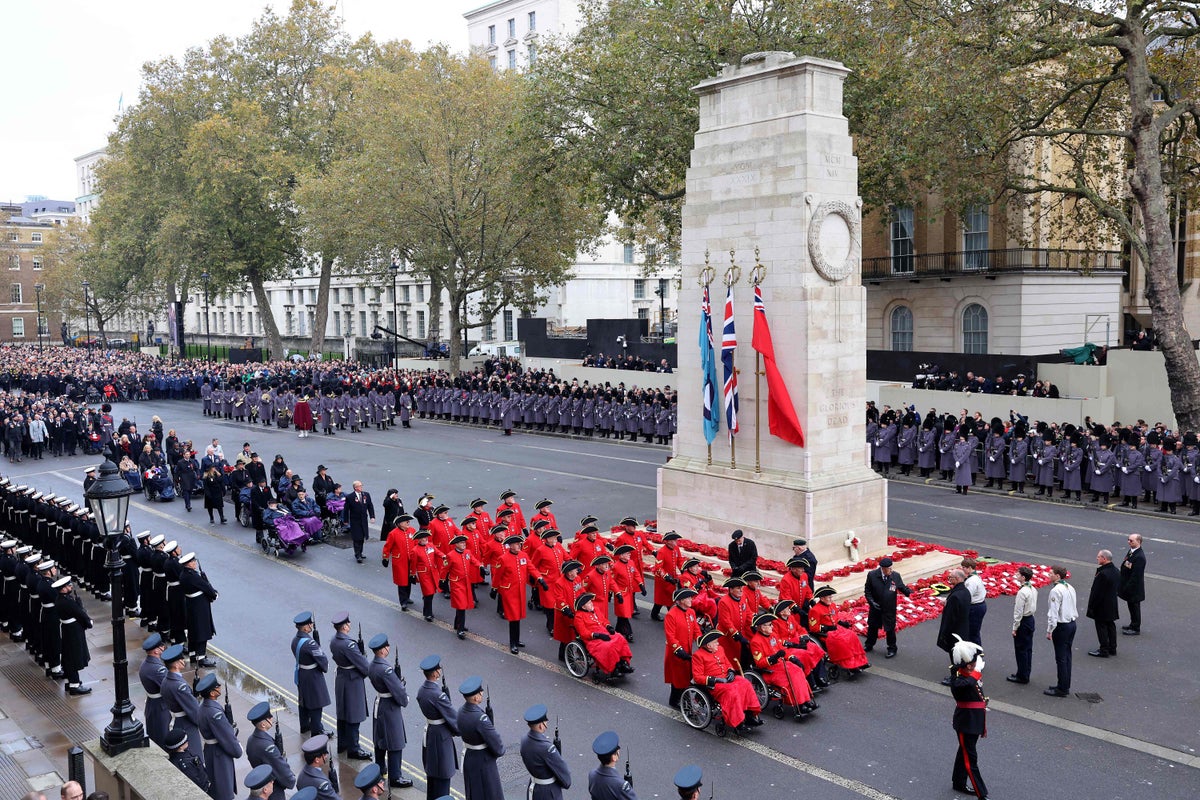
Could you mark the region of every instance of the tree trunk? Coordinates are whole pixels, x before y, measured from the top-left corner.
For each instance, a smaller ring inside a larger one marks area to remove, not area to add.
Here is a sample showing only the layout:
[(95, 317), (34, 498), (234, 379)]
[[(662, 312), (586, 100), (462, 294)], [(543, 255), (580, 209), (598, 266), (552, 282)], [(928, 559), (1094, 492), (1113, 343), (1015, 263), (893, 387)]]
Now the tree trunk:
[(334, 259), (322, 254), (321, 269), (319, 280), (317, 301), (314, 313), (312, 336), (310, 348), (311, 352), (322, 353), (324, 349), (328, 316), (328, 302)]
[(427, 349), (435, 354), (439, 352), (440, 326), (440, 316), (442, 301), (441, 296), (442, 286), (436, 279), (431, 276), (431, 281), (429, 302), (430, 316), (427, 332)]
[(283, 346), (280, 334), (269, 303), (269, 299), (263, 281), (256, 271), (249, 271), (248, 277), (255, 297), (268, 346), (270, 360), (281, 360), (283, 356)]
[(1163, 353), (1177, 431), (1200, 430), (1200, 363), (1184, 322), (1182, 300), (1178, 285), (1166, 193), (1163, 181), (1159, 130), (1155, 119), (1146, 44), (1140, 28), (1129, 33), (1134, 42), (1127, 55), (1126, 79), (1131, 94), (1133, 167), (1130, 186), (1142, 217), (1146, 249), (1147, 297), (1151, 309), (1156, 338)]
[(462, 342), (460, 337), (462, 321), (461, 314), (461, 298), (456, 298), (452, 293), (448, 308), (449, 336), (449, 358), (450, 362), (449, 369), (451, 376), (458, 376), (460, 369), (460, 365), (463, 354)]

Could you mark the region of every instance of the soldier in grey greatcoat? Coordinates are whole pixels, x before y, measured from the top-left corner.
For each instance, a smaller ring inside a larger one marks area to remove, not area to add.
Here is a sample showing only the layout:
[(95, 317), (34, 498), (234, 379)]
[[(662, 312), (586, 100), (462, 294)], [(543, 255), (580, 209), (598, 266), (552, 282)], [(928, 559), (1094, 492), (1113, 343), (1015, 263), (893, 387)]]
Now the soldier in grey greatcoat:
[(337, 668), (335, 679), (335, 698), (337, 725), (337, 749), (339, 753), (346, 752), (349, 758), (368, 761), (372, 755), (359, 746), (359, 726), (367, 717), (367, 705), (365, 685), (370, 665), (363, 653), (359, 650), (357, 642), (349, 636), (350, 620), (348, 612), (338, 612), (331, 621), (336, 632), (330, 646), (330, 654)]
[(255, 727), (246, 743), (245, 752), (252, 768), (265, 764), (271, 767), (273, 778), (273, 789), (268, 800), (285, 800), (285, 789), (292, 789), (296, 784), (296, 777), (287, 760), (275, 744), (273, 736), (269, 732), (274, 723), (269, 701), (262, 701), (254, 706), (247, 715), (248, 721)]
[(152, 633), (142, 644), (142, 648), (146, 654), (145, 659), (139, 669), (139, 678), (146, 693), (145, 714), (145, 726), (148, 737), (162, 748), (166, 749), (166, 740), (171, 724), (171, 715), (162, 697), (163, 684), (168, 671), (161, 658), (166, 646), (160, 634)]
[(531, 800), (563, 800), (563, 790), (571, 788), (571, 777), (568, 765), (555, 745), (546, 735), (548, 727), (548, 710), (545, 705), (539, 704), (527, 709), (524, 718), (530, 730), (522, 737), (520, 751), (523, 763), (530, 776), (527, 797)]
[(1013, 438), (1010, 444), (1008, 454), (1008, 478), (1018, 493), (1023, 494), (1027, 475), (1027, 458), (1029, 451), (1029, 443), (1027, 438), (1028, 426), (1024, 421), (1018, 421), (1013, 427)]
[(463, 760), (465, 795), (468, 800), (487, 800), (503, 797), (503, 790), (497, 765), (498, 759), (505, 754), (504, 744), (489, 715), (481, 705), (484, 695), (481, 677), (471, 676), (459, 686), (459, 691), (465, 700), (458, 713), (459, 728), (466, 751)]
[(369, 678), (377, 696), (374, 713), (373, 738), (376, 764), (388, 775), (390, 787), (405, 788), (412, 786), (412, 780), (404, 778), (402, 771), (403, 750), (407, 742), (403, 712), (409, 701), (405, 681), (396, 671), (397, 662), (389, 665), (387, 658), (390, 653), (390, 644), (386, 635), (381, 633), (373, 637), (368, 644), (375, 656), (369, 666)]
[(234, 800), (237, 792), (237, 785), (234, 762), (244, 754), (232, 722), (224, 714), (223, 705), (218, 701), (222, 688), (215, 672), (209, 672), (197, 682), (196, 691), (201, 698), (200, 732), (204, 743), (204, 760), (211, 783), (210, 796), (215, 800)]
[(325, 733), (321, 720), (323, 708), (331, 704), (325, 674), (328, 670), (328, 658), (322, 649), (314, 627), (312, 612), (302, 612), (295, 617), (296, 634), (291, 643), (291, 652), (296, 662), (294, 681), (297, 686), (299, 722), (302, 734), (310, 732), (314, 735)]
[(431, 654), (419, 664), (425, 679), (417, 694), (417, 702), (427, 722), (424, 738), (422, 759), (427, 781), (427, 800), (435, 800), (449, 794), (451, 779), (459, 768), (458, 754), (453, 739), (459, 735), (457, 712), (452, 706), (449, 696), (437, 682), (442, 676), (440, 656)]

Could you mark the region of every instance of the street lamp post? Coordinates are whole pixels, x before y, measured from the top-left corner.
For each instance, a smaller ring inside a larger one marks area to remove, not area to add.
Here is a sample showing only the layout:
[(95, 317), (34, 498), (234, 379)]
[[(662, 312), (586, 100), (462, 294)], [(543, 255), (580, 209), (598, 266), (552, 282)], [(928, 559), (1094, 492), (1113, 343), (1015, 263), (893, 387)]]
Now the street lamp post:
[(111, 609), (113, 636), (113, 674), (115, 695), (111, 720), (101, 736), (101, 746), (111, 757), (133, 748), (149, 746), (143, 724), (134, 717), (134, 708), (129, 695), (128, 662), (126, 648), (123, 584), (124, 561), (119, 551), (120, 542), (124, 532), (130, 497), (134, 491), (120, 475), (118, 467), (109, 460), (105, 460), (99, 468), (99, 477), (85, 492), (85, 499), (106, 544), (107, 557), (104, 565), (110, 577)]
[(660, 336), (665, 342), (665, 279), (659, 279), (659, 283), (658, 288), (654, 291), (660, 300)]
[(393, 310), (392, 326), (393, 340), (393, 368), (398, 368), (398, 356), (399, 337), (398, 330), (399, 326), (398, 307), (398, 296), (397, 281), (400, 270), (400, 261), (397, 257), (392, 259), (392, 272), (393, 284), (392, 288)]
[(43, 353), (42, 322), (43, 324), (41, 297), (45, 288), (44, 284), (39, 283), (34, 286), (37, 300), (37, 317), (36, 324), (39, 349), (39, 353)]
[(90, 333), (90, 299), (89, 295), (90, 287), (90, 282), (86, 279), (81, 282), (84, 293), (86, 332), (86, 338), (85, 343), (90, 352), (92, 348)]
[(210, 300), (209, 292), (210, 275), (206, 270), (201, 275), (204, 284), (205, 302), (205, 325), (207, 345), (207, 360), (212, 361), (212, 356), (211, 336), (209, 306)]

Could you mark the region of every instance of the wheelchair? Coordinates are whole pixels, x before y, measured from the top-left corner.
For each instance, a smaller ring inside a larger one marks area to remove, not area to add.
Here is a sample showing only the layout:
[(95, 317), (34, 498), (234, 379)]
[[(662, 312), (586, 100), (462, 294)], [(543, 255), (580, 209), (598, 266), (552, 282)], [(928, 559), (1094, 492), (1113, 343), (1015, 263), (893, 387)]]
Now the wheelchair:
[[(716, 735), (720, 737), (726, 736), (730, 729), (724, 718), (720, 705), (708, 687), (694, 683), (683, 691), (680, 700), (680, 710), (686, 724), (697, 730), (703, 730), (712, 724)], [(744, 677), (748, 680), (753, 688), (762, 711), (765, 712), (773, 699), (777, 700), (781, 694), (776, 690), (773, 695), (771, 689), (757, 672), (752, 670), (744, 673)], [(773, 712), (777, 719), (783, 718), (783, 709), (777, 701)]]
[(572, 641), (566, 644), (564, 657), (567, 671), (572, 677), (582, 680), (590, 674), (594, 683), (603, 683), (612, 684), (625, 676), (618, 670), (610, 674), (601, 671), (583, 641), (578, 636)]
[(237, 520), (242, 527), (249, 528), (253, 526), (253, 520), (251, 506), (249, 502), (243, 502), (240, 507), (237, 517)]

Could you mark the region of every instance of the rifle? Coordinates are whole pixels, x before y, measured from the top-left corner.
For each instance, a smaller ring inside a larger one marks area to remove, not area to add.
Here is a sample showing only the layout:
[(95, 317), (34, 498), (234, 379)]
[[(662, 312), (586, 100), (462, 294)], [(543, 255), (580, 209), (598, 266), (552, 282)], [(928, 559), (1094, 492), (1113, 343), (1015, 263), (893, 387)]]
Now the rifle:
[(398, 662), (398, 651), (394, 653), (394, 659), (393, 668), (395, 673), (402, 682), (403, 680), (402, 672)]
[(710, 786), (710, 795), (709, 800), (714, 800), (715, 786), (715, 780)]
[(228, 694), (226, 693), (223, 711), (224, 711), (226, 717), (234, 729), (236, 734), (238, 731), (238, 725), (234, 718), (233, 713)]
[(319, 647), (321, 644), (319, 633), (316, 624), (313, 625), (312, 637), (315, 642)]
[(341, 797), (340, 782), (337, 765), (334, 758), (332, 751), (330, 754), (330, 770), (329, 779), (335, 794), (339, 797)]
[(361, 625), (361, 621), (358, 625), (357, 644), (360, 653), (365, 653), (365, 647), (364, 642), (362, 636)]
[(274, 739), (274, 743), (281, 757), (286, 757), (284, 750), (282, 730), (278, 725), (275, 725)]
[(490, 702), (490, 684), (487, 688), (487, 693), (486, 697), (485, 710), (486, 715), (490, 718), (494, 718), (492, 706)]
[(553, 744), (556, 750), (561, 753), (562, 749), (561, 740), (559, 734), (559, 717), (556, 713), (556, 724), (554, 733)]
[(449, 697), (449, 693), (446, 681), (444, 668), (440, 671), (442, 672), (441, 679), (441, 685), (442, 693)]
[(627, 754), (624, 776), (624, 781), (631, 789), (635, 783), (631, 772), (629, 756)]

